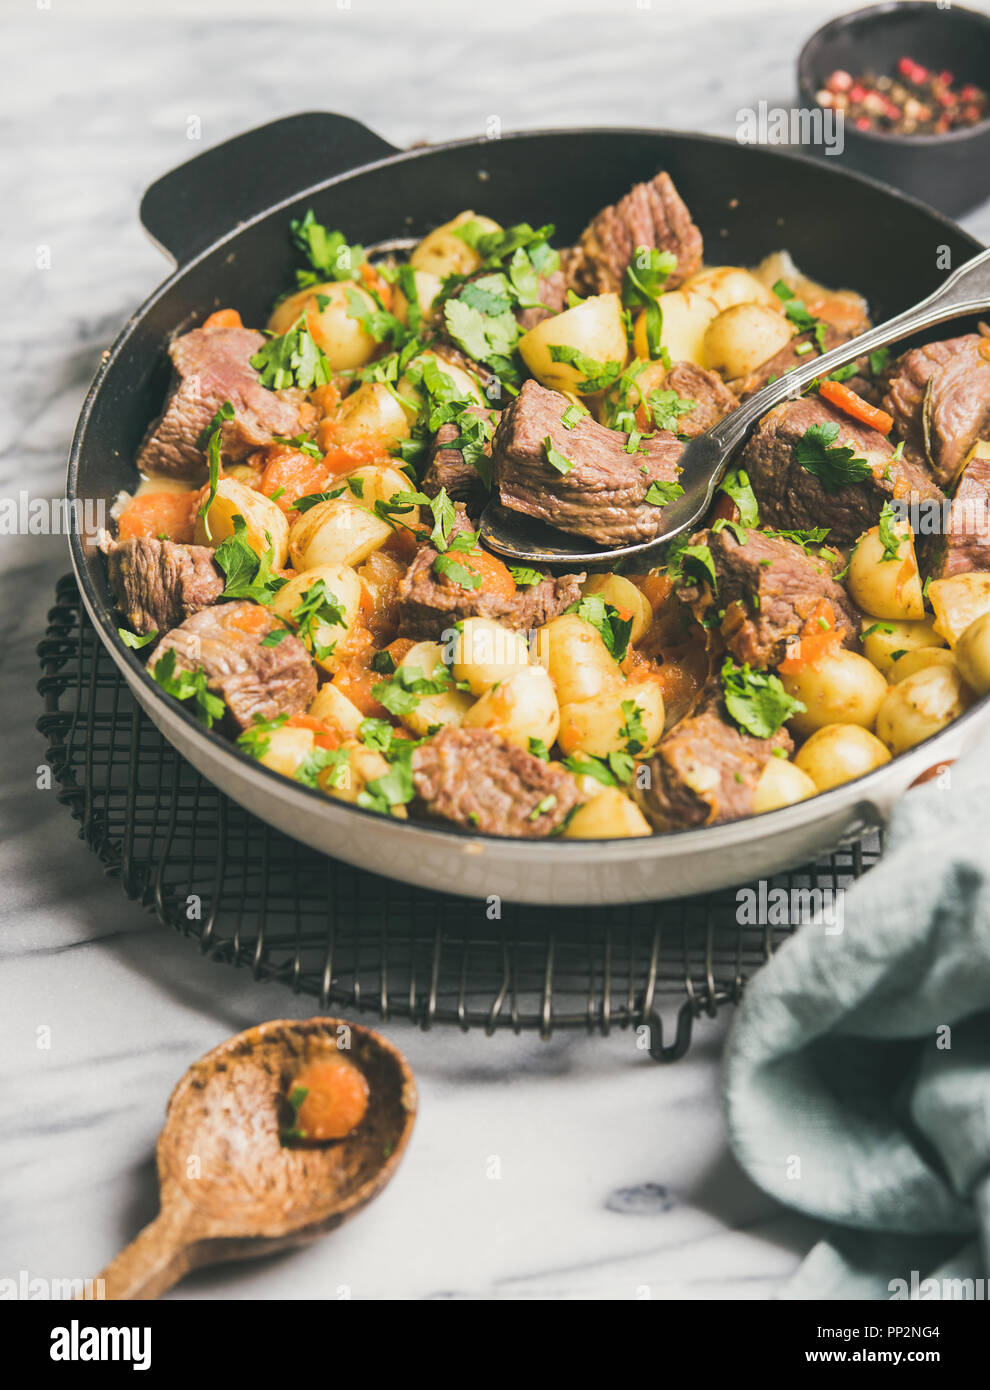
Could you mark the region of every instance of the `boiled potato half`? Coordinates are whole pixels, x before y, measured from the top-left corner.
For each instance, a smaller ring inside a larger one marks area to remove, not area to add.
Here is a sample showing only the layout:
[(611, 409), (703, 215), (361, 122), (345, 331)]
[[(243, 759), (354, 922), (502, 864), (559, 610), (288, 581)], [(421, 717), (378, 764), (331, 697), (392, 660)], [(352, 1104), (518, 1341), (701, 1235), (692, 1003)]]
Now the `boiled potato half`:
[(626, 838), (648, 836), (652, 833), (650, 826), (636, 804), (618, 789), (613, 787), (602, 787), (597, 794), (577, 808), (570, 818), (563, 832), (563, 838), (589, 839), (606, 838)]
[(582, 592), (587, 595), (598, 595), (618, 610), (621, 615), (632, 619), (630, 642), (636, 644), (645, 633), (653, 621), (653, 610), (644, 593), (628, 579), (618, 574), (593, 574), (582, 584)]
[(464, 619), (450, 645), (449, 659), (452, 673), (456, 681), (466, 683), (472, 693), (478, 697), (529, 664), (529, 648), (524, 635), (485, 617), (469, 617)]
[(560, 723), (560, 712), (552, 681), (544, 668), (538, 665), (527, 665), (517, 670), (484, 693), (463, 716), (463, 727), (483, 728), (495, 733), (528, 752), (531, 740), (539, 740), (549, 749), (556, 740)]
[[(338, 605), (342, 611), (341, 622), (316, 621), (311, 625), (306, 641), (318, 665), (330, 674), (340, 665), (342, 643), (351, 631), (359, 611), (361, 599), (361, 583), (354, 570), (343, 564), (321, 564), (298, 574), (277, 591), (270, 604), (271, 610), (293, 627), (298, 627), (300, 620), (296, 614), (320, 580), (328, 605)], [(330, 650), (325, 657), (316, 656), (316, 648)]]
[(218, 483), (216, 494), (205, 515), (197, 515), (195, 526), (196, 544), (215, 547), (235, 533), (235, 517), (242, 517), (246, 526), (244, 537), (248, 544), (259, 556), (269, 549), (273, 549), (272, 568), (285, 568), (289, 551), (289, 524), (283, 511), (263, 493), (229, 477), (221, 477)]
[(888, 677), (894, 663), (900, 654), (922, 648), (944, 645), (944, 640), (934, 629), (929, 620), (910, 622), (894, 620), (881, 620), (865, 615), (861, 636), (862, 652), (882, 674)]
[[(470, 694), (452, 687), (433, 694), (424, 694), (417, 697), (417, 707), (400, 717), (402, 724), (418, 737), (424, 737), (437, 728), (449, 724), (461, 724), (474, 702)], [(434, 680), (438, 670), (446, 670), (443, 661), (443, 650), (438, 642), (423, 641), (415, 644), (399, 663), (400, 668), (417, 674), (412, 678)]]
[(416, 416), (414, 406), (405, 404), (382, 383), (366, 382), (345, 397), (333, 419), (332, 442), (334, 446), (365, 440), (379, 441), (384, 451), (393, 443), (409, 437), (412, 419)]
[(602, 757), (627, 750), (631, 738), (630, 727), (638, 729), (634, 742), (641, 744), (636, 750), (636, 757), (650, 751), (662, 735), (664, 726), (664, 703), (660, 684), (650, 681), (610, 688), (585, 700), (562, 705), (560, 712), (560, 748), (568, 755), (580, 752)]
[(855, 603), (866, 612), (878, 618), (911, 621), (924, 621), (925, 611), (921, 580), (916, 559), (912, 529), (907, 521), (894, 519), (890, 524), (890, 531), (896, 539), (896, 555), (889, 554), (881, 537), (879, 527), (871, 527), (857, 542), (849, 564), (847, 587)]
[(410, 256), (410, 263), (415, 270), (427, 272), (441, 280), (451, 274), (468, 275), (481, 265), (481, 257), (463, 238), (457, 235), (455, 229), (470, 223), (476, 224), (480, 234), (500, 231), (500, 225), (487, 217), (477, 215), (471, 211), (465, 211), (433, 231), (421, 240)]
[(807, 773), (794, 762), (772, 756), (767, 761), (754, 793), (753, 810), (758, 813), (779, 809), (816, 795), (818, 789)]
[(818, 729), (809, 737), (795, 756), (795, 765), (807, 774), (818, 791), (825, 791), (861, 776), (889, 761), (891, 754), (881, 741), (859, 724), (829, 724)]
[(990, 611), (979, 617), (965, 629), (958, 641), (955, 650), (955, 657), (958, 668), (968, 686), (980, 696), (990, 693)]
[(595, 628), (575, 613), (565, 613), (555, 618), (538, 630), (535, 643), (535, 658), (547, 669), (556, 689), (559, 702), (563, 705), (588, 699), (622, 683), (622, 673)]
[(972, 700), (972, 695), (955, 666), (933, 665), (924, 668), (893, 686), (881, 704), (876, 721), (877, 735), (893, 754), (904, 752), (946, 727), (961, 714)]
[(322, 564), (357, 565), (386, 543), (392, 534), (391, 528), (383, 521), (346, 494), (338, 498), (331, 498), (318, 503), (305, 512), (292, 528), (289, 549), (293, 566), (300, 571)]
[(791, 325), (786, 318), (765, 304), (742, 302), (723, 310), (708, 324), (705, 331), (702, 350), (705, 367), (719, 372), (727, 379), (747, 377), (788, 344), (792, 335)]
[(928, 597), (935, 611), (934, 628), (953, 647), (973, 621), (990, 611), (990, 573), (980, 572), (969, 572), (934, 581), (929, 585)]
[(547, 318), (520, 338), (518, 348), (525, 364), (540, 383), (549, 389), (580, 394), (594, 394), (581, 389), (588, 377), (573, 364), (552, 359), (551, 347), (568, 347), (576, 349), (603, 366), (610, 361), (625, 365), (627, 348), (620, 296), (614, 292), (588, 298), (572, 308)]

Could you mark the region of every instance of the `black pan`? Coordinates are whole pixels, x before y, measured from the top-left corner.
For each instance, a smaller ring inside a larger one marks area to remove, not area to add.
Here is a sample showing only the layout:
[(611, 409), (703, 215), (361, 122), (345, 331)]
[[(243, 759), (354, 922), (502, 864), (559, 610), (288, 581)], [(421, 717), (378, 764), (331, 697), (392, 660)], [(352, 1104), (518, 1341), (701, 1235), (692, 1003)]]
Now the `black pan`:
[[(576, 130), (531, 133), (400, 152), (349, 117), (308, 113), (279, 121), (214, 148), (162, 178), (145, 194), (140, 215), (152, 238), (177, 262), (177, 270), (128, 322), (99, 370), (80, 417), (68, 466), (68, 498), (93, 506), (136, 484), (133, 457), (149, 420), (159, 411), (168, 381), (167, 340), (221, 306), (237, 307), (247, 323), (264, 323), (274, 298), (291, 282), (295, 261), (287, 236), (289, 219), (313, 207), (318, 218), (364, 244), (422, 234), (468, 207), (502, 222), (555, 223), (558, 246), (574, 240), (593, 213), (663, 167), (669, 171), (705, 236), (707, 262), (749, 265), (785, 247), (805, 273), (827, 284), (856, 287), (867, 296), (875, 321), (894, 314), (934, 289), (945, 272), (978, 250), (978, 242), (929, 209), (874, 183), (801, 157), (715, 138), (660, 131)], [(163, 694), (116, 635), (118, 620), (93, 535), (73, 534), (72, 555), (86, 606), (102, 639), (157, 726), (202, 772), (250, 810), (306, 843), (358, 864), (438, 889), (528, 901), (585, 903), (672, 897), (776, 872), (878, 822), (918, 771), (947, 758), (986, 713), (985, 701), (940, 735), (861, 780), (795, 806), (724, 826), (635, 840), (525, 842), (389, 820), (324, 797), (248, 760)]]

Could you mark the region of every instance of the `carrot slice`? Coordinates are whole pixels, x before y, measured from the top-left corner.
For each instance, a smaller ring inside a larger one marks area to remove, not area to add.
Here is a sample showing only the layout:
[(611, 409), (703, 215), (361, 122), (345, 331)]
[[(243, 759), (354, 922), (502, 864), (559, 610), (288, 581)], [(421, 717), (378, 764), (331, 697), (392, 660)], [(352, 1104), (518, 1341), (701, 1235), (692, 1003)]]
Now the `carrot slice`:
[(821, 382), (819, 389), (820, 396), (847, 415), (884, 435), (888, 434), (893, 427), (894, 422), (891, 415), (866, 401), (842, 382), (826, 380)]
[(144, 492), (130, 501), (118, 519), (118, 539), (122, 541), (142, 537), (164, 537), (181, 542), (192, 542), (194, 534), (195, 504), (199, 493), (192, 491), (176, 492)]
[(201, 326), (207, 330), (217, 328), (239, 328), (243, 326), (240, 314), (237, 310), (228, 308), (217, 310), (210, 314)]
[(821, 599), (805, 622), (795, 647), (778, 665), (778, 671), (787, 674), (796, 673), (807, 665), (813, 665), (840, 644), (840, 635), (836, 627), (835, 611), (829, 600)]

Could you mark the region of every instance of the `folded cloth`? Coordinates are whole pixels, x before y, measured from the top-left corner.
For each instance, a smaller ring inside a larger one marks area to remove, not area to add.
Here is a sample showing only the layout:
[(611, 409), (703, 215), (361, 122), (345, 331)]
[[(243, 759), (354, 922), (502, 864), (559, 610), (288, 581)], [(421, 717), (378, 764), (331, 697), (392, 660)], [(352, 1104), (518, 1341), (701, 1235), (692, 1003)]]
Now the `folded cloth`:
[(787, 1205), (831, 1224), (824, 1240), (813, 1249), (783, 1296), (797, 1298), (990, 1297), (990, 748), (985, 741), (940, 777), (907, 793), (892, 813), (882, 861), (843, 894), (842, 913), (801, 927), (749, 983), (731, 1029), (725, 1061), (724, 1096), (731, 1144), (742, 1166), (761, 1187)]

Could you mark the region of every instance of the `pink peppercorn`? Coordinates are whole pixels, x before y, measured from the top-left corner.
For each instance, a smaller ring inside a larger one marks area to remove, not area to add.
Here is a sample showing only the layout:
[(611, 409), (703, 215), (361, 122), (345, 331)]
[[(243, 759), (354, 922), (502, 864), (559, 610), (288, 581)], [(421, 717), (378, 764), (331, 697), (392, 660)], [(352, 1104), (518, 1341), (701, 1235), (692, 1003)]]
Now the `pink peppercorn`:
[(849, 90), (853, 84), (852, 76), (846, 71), (841, 69), (837, 69), (831, 74), (826, 83), (826, 87), (833, 92), (844, 92)]

